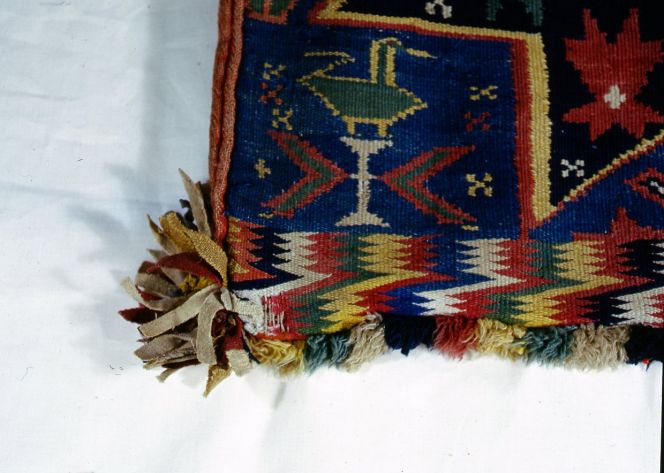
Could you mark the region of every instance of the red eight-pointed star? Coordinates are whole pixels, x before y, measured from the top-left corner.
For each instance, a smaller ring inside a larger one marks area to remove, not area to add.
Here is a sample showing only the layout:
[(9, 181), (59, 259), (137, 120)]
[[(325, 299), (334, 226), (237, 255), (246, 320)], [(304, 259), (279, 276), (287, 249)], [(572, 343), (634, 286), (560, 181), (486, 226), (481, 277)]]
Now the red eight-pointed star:
[(581, 74), (581, 78), (596, 99), (592, 102), (568, 111), (563, 118), (566, 122), (581, 123), (589, 123), (591, 141), (596, 139), (614, 124), (618, 124), (637, 138), (642, 138), (646, 123), (664, 123), (664, 117), (648, 106), (637, 101), (635, 97), (647, 83), (647, 75), (662, 58), (661, 40), (641, 42), (637, 10), (633, 9), (623, 25), (623, 31), (617, 35), (615, 43), (607, 43), (606, 34), (599, 31), (597, 21), (590, 17), (590, 10), (584, 10), (584, 23), (586, 38), (582, 40), (566, 39), (567, 57)]

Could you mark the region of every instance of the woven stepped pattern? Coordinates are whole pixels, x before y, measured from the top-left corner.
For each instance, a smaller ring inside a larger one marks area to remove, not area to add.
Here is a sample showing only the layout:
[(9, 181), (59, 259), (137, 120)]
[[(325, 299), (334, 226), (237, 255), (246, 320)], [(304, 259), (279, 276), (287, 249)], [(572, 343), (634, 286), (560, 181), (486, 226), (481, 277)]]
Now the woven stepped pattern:
[(597, 2), (591, 0), (447, 1), (324, 0), (223, 0), (220, 11), (220, 36), (214, 80), (209, 183), (195, 183), (183, 173), (188, 198), (181, 213), (171, 212), (150, 225), (160, 248), (124, 286), (140, 305), (120, 313), (139, 325), (144, 345), (137, 353), (149, 367), (165, 367), (162, 378), (187, 364), (210, 364), (209, 390), (232, 372), (241, 374), (257, 363), (275, 366), (283, 375), (328, 364), (353, 370), (392, 347), (406, 353), (422, 344), (458, 358), (470, 352), (587, 368), (662, 360), (664, 319), (664, 41), (664, 4), (657, 0)]

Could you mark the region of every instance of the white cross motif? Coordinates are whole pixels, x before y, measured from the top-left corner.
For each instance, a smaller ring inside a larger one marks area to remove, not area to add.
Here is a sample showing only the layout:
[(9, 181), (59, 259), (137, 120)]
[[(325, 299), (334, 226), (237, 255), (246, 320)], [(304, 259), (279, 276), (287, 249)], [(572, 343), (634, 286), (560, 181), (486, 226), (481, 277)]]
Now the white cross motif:
[(619, 109), (626, 100), (626, 94), (622, 93), (618, 85), (612, 85), (607, 93), (603, 97), (604, 100), (610, 108), (614, 110)]
[(441, 14), (444, 19), (448, 19), (452, 17), (452, 6), (445, 4), (445, 0), (434, 0), (426, 3), (425, 8), (426, 13), (430, 15), (436, 15), (437, 9), (436, 7), (440, 7)]
[(584, 168), (585, 163), (584, 160), (578, 160), (580, 159), (575, 160), (574, 165), (566, 159), (561, 159), (561, 165), (566, 167), (560, 171), (562, 176), (564, 178), (569, 177), (574, 172), (576, 177), (583, 177), (585, 173)]

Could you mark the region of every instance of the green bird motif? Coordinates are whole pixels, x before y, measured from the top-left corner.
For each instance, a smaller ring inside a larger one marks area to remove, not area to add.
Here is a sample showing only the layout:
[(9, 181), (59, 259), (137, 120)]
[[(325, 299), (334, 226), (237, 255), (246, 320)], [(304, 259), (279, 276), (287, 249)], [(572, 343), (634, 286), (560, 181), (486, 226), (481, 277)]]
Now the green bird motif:
[(405, 118), (419, 110), (427, 107), (426, 103), (412, 92), (398, 85), (396, 81), (395, 58), (398, 51), (402, 51), (413, 56), (424, 58), (435, 58), (427, 52), (404, 47), (401, 41), (396, 38), (391, 37), (373, 41), (369, 53), (369, 78), (330, 75), (331, 71), (341, 65), (354, 61), (354, 57), (342, 52), (324, 52), (306, 53), (308, 57), (336, 56), (340, 58), (322, 68), (302, 77), (298, 81), (323, 101), (324, 105), (336, 116), (340, 117), (346, 125), (349, 134), (354, 135), (357, 123), (375, 125), (380, 137), (387, 137), (389, 127), (399, 120)]

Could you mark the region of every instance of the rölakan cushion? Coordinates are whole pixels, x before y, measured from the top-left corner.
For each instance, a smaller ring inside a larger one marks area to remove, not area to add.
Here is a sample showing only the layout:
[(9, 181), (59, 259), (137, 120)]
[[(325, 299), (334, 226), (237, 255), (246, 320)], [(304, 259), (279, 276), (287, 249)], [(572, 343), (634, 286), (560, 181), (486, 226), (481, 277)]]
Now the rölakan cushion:
[(283, 375), (331, 365), (352, 371), (391, 348), (407, 354), (421, 344), (453, 357), (492, 353), (513, 359), (587, 368), (662, 360), (664, 311), (664, 3), (660, 0), (457, 0), (223, 0), (220, 7), (218, 48), (215, 62), (208, 182), (198, 184), (182, 173), (188, 198), (180, 211), (168, 213), (149, 225), (160, 247), (124, 286), (140, 305), (120, 313), (138, 325), (143, 345), (136, 353), (148, 367), (163, 367), (162, 379), (185, 365), (209, 364), (208, 391), (231, 373), (242, 374), (256, 364), (270, 365)]

